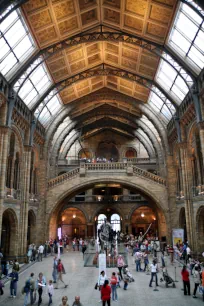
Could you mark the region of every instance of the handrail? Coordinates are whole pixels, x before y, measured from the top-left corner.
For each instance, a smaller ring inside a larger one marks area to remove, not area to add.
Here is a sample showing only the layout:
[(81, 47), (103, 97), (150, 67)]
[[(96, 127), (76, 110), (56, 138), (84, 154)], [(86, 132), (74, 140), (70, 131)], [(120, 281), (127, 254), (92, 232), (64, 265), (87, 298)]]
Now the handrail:
[(70, 171), (56, 177), (48, 181), (48, 189), (52, 188), (64, 182), (73, 178), (79, 174), (80, 173), (80, 169), (85, 169), (85, 173), (87, 171), (97, 171), (118, 170), (124, 170), (121, 172), (126, 172), (128, 167), (131, 167), (133, 170), (133, 174), (143, 177), (161, 185), (166, 185), (166, 180), (163, 178), (159, 176), (132, 165), (128, 163), (113, 162), (111, 163), (91, 163), (81, 164), (79, 169), (79, 167), (78, 167)]
[(66, 181), (71, 179), (77, 175), (79, 173), (80, 169), (81, 168), (76, 168), (68, 172), (58, 176), (48, 181), (48, 189), (52, 188)]
[(139, 176), (141, 176), (154, 181), (155, 182), (159, 184), (167, 186), (166, 185), (166, 180), (163, 178), (150, 172), (144, 170), (140, 168), (133, 166), (133, 173), (134, 173)]

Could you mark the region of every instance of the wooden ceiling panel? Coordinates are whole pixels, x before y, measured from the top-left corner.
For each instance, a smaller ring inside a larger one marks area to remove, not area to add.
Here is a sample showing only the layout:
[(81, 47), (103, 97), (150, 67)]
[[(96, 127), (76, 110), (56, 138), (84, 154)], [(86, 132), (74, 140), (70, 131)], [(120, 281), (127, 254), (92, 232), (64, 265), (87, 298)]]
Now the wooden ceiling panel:
[[(23, 11), (26, 20), (38, 44), (41, 49), (86, 30), (98, 26), (94, 31), (100, 31), (100, 25), (104, 25), (103, 30), (116, 32), (121, 30), (125, 32), (143, 37), (163, 45), (167, 36), (176, 6), (177, 0), (66, 0), (31, 0), (23, 5)], [(139, 47), (127, 43), (106, 41), (99, 42), (85, 43), (72, 47), (52, 56), (46, 62), (48, 68), (55, 82), (57, 82), (75, 74), (99, 65), (103, 63), (118, 68), (132, 72), (150, 79), (154, 78), (159, 62), (159, 57), (150, 52)], [(148, 89), (135, 83), (112, 76), (103, 76), (86, 80), (81, 83), (74, 84), (60, 93), (61, 98), (65, 104), (70, 102), (93, 91), (103, 87), (109, 87), (146, 102), (148, 98), (149, 93)]]

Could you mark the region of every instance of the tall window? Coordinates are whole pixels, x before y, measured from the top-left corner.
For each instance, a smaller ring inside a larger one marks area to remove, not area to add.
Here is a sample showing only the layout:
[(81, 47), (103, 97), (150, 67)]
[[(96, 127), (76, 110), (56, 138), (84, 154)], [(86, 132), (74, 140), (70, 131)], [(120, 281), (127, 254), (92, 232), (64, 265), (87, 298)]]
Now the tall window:
[(121, 230), (121, 223), (120, 216), (117, 214), (113, 214), (111, 217), (111, 222), (113, 230), (116, 231), (116, 232)]
[(15, 141), (15, 137), (14, 133), (12, 133), (10, 139), (10, 143), (9, 154), (7, 162), (7, 172), (6, 185), (8, 188), (12, 188), (11, 181), (12, 183), (12, 177), (13, 161), (14, 157)]
[(14, 164), (14, 172), (13, 187), (16, 191), (17, 190), (19, 189), (20, 177), (20, 166), (19, 153), (16, 153), (16, 158)]

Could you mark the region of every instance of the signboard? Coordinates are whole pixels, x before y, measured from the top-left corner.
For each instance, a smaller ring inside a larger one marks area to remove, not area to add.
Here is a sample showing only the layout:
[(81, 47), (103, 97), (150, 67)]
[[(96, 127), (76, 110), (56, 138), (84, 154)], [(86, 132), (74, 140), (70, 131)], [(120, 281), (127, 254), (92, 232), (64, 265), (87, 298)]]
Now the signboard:
[(182, 243), (184, 240), (184, 229), (172, 229), (172, 236), (173, 246), (175, 246), (177, 242)]
[(101, 272), (104, 271), (105, 271), (105, 275), (106, 273), (106, 254), (99, 254), (99, 276)]

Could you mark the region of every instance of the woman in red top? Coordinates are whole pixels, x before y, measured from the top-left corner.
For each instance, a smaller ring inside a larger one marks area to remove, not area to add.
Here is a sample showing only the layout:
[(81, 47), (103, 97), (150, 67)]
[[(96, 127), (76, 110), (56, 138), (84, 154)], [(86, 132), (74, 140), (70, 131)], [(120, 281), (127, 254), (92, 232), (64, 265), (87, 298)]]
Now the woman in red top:
[(190, 287), (189, 272), (187, 270), (185, 265), (184, 265), (182, 270), (181, 273), (184, 286), (184, 295), (187, 295), (187, 291), (188, 291), (188, 295), (190, 295)]
[(105, 306), (106, 304), (107, 301), (107, 305), (110, 306), (111, 292), (111, 287), (107, 284), (109, 284), (109, 281), (107, 280), (105, 280), (104, 284), (101, 289), (101, 295), (103, 304), (101, 305)]
[(63, 269), (63, 265), (61, 261), (61, 258), (60, 260), (59, 258), (57, 267), (58, 275), (57, 281), (55, 289), (59, 289), (58, 288), (59, 279), (64, 285), (66, 289), (68, 285), (65, 284), (62, 278)]

